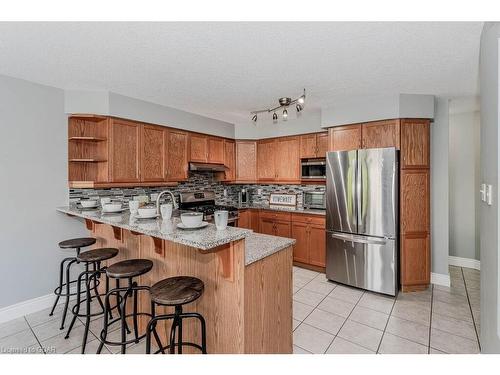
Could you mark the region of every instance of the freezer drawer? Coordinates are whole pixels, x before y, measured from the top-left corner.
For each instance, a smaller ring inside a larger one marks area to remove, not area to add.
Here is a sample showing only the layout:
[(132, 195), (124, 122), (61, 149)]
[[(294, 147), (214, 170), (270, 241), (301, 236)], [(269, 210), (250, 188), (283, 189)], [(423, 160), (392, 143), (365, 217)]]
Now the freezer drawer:
[(393, 239), (389, 239), (356, 235), (334, 232), (327, 232), (326, 275), (329, 280), (361, 288), (372, 291), (391, 295), (395, 296), (397, 292), (397, 242)]

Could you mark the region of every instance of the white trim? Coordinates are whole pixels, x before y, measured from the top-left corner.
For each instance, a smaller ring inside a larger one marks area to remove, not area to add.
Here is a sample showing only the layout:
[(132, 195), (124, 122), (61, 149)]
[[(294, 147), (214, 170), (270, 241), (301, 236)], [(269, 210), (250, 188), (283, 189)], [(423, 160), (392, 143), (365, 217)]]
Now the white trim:
[(450, 287), (451, 283), (449, 274), (445, 274), (431, 273), (431, 283), (436, 285), (447, 286), (445, 287)]
[(462, 267), (476, 269), (476, 270), (480, 270), (480, 261), (475, 259), (466, 258), (451, 256), (449, 256), (449, 265)]
[[(55, 300), (56, 296), (53, 294), (49, 294), (44, 296), (38, 297), (2, 308), (0, 310), (0, 323), (6, 322), (23, 316), (28, 314), (42, 310), (48, 308), (52, 306)], [(59, 303), (61, 303), (65, 300), (61, 297)]]

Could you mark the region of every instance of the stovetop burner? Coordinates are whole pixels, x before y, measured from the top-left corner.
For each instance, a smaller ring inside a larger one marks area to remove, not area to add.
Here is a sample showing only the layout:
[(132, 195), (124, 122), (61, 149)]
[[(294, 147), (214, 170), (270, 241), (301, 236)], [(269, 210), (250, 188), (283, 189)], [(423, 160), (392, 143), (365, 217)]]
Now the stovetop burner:
[(209, 221), (213, 220), (213, 215), (216, 210), (227, 210), (229, 213), (228, 217), (231, 222), (238, 218), (238, 210), (235, 206), (219, 205), (215, 204), (215, 192), (211, 191), (204, 191), (202, 192), (198, 192), (180, 193), (180, 209), (199, 212), (204, 212), (204, 221)]

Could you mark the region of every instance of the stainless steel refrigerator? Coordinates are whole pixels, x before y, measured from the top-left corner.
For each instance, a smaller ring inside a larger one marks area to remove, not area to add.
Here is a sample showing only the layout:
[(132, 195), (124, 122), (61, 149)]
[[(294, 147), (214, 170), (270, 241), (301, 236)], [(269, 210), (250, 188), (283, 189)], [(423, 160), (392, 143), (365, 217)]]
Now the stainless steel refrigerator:
[(369, 290), (395, 296), (398, 289), (398, 198), (399, 184), (398, 161), (398, 153), (395, 148), (379, 148), (331, 152), (327, 153), (326, 222), (327, 251), (326, 258), (326, 277), (333, 281)]

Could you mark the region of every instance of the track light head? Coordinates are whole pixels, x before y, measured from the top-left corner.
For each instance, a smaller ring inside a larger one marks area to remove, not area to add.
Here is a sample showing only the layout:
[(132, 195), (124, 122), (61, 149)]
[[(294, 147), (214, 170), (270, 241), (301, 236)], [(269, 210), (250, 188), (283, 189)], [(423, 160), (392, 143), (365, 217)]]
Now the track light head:
[(254, 114), (253, 118), (252, 116), (252, 121), (255, 122), (257, 122), (257, 114)]
[(278, 118), (278, 116), (275, 111), (273, 114), (273, 115), (272, 119), (273, 117), (273, 122), (277, 122)]
[(286, 121), (287, 121), (288, 116), (288, 112), (286, 108), (283, 110), (283, 120)]
[(298, 113), (302, 111), (303, 110), (303, 106), (300, 104), (296, 104), (296, 110)]

